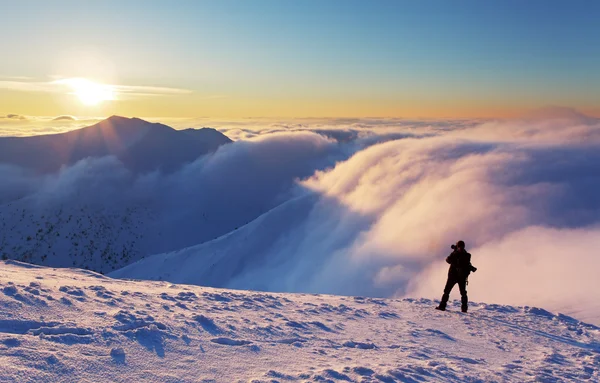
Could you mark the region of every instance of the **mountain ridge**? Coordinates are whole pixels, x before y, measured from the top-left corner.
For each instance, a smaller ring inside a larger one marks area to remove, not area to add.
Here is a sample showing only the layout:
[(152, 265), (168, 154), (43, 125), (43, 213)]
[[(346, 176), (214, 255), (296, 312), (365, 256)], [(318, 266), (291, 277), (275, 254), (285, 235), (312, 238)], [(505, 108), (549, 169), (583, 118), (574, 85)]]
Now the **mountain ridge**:
[(61, 167), (71, 165), (86, 158), (96, 158), (108, 156), (115, 156), (131, 171), (138, 173), (150, 172), (156, 170), (171, 172), (207, 153), (214, 152), (219, 147), (232, 141), (221, 133), (211, 128), (176, 130), (164, 124), (150, 122), (136, 117), (130, 118), (114, 115), (95, 124), (75, 130), (63, 133), (24, 137), (0, 137), (0, 163), (21, 167), (39, 173), (50, 173), (58, 171)]

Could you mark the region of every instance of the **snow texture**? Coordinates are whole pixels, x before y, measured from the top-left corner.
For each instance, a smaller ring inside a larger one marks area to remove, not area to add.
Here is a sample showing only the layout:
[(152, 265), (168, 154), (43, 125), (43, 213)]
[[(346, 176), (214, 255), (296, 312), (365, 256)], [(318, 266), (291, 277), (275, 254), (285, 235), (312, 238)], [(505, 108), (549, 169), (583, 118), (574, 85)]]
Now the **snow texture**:
[(0, 265), (0, 382), (401, 382), (594, 382), (600, 380), (600, 328), (540, 308), (474, 304), (468, 314), (457, 313), (459, 302), (452, 302), (447, 313), (434, 310), (435, 302), (424, 299), (383, 299), (303, 294), (277, 294), (227, 290), (158, 282), (115, 280), (90, 271), (75, 269), (54, 269), (8, 261)]

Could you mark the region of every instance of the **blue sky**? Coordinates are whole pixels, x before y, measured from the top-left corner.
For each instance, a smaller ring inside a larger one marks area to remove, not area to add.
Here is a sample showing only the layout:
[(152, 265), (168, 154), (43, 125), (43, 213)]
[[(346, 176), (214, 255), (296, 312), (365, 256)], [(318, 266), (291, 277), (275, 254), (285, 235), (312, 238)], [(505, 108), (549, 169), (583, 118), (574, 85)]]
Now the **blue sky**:
[[(311, 115), (311, 101), (331, 106), (331, 110), (345, 110), (339, 105), (362, 106), (365, 114), (387, 111), (390, 116), (396, 108), (403, 115), (411, 108), (436, 115), (436, 111), (451, 107), (467, 111), (478, 108), (502, 111), (548, 105), (565, 105), (595, 110), (600, 98), (600, 3), (592, 1), (181, 1), (0, 1), (2, 15), (0, 48), (9, 59), (0, 61), (0, 77), (22, 76), (44, 81), (48, 76), (79, 77), (132, 85), (161, 86), (189, 89), (194, 94), (177, 101), (190, 109), (202, 100), (211, 99), (212, 107), (223, 114), (232, 113), (244, 103), (262, 111), (293, 110), (292, 103), (298, 105), (298, 115)], [(191, 114), (181, 105), (173, 114)], [(10, 99), (5, 93), (0, 100)]]

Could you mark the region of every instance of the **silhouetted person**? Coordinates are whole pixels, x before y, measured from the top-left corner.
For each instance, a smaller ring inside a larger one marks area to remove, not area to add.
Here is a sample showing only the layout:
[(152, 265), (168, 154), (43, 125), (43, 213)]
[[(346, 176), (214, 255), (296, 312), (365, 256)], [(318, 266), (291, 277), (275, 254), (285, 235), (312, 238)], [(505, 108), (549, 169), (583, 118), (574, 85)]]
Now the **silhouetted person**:
[(456, 245), (452, 245), (453, 252), (446, 258), (446, 262), (450, 264), (447, 281), (441, 301), (439, 305), (436, 309), (444, 311), (446, 308), (450, 293), (456, 283), (458, 284), (461, 295), (461, 312), (467, 312), (468, 306), (468, 300), (466, 288), (467, 284), (467, 278), (471, 271), (475, 272), (477, 269), (471, 265), (471, 254), (465, 250), (465, 244), (463, 240), (456, 242)]

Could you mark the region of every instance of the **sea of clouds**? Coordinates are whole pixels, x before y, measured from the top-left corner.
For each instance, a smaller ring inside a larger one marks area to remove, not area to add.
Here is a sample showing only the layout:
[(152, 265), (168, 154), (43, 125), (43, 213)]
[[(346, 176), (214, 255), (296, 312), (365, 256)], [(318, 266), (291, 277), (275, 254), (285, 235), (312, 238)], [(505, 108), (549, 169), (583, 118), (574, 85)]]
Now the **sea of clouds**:
[[(498, 121), (413, 121), (393, 119), (263, 121), (250, 119), (237, 121), (175, 120), (163, 122), (178, 127), (214, 126), (236, 141), (172, 174), (131, 174), (114, 159), (87, 159), (54, 175), (36, 176), (10, 166), (0, 166), (0, 201), (4, 206), (18, 199), (34, 206), (61, 206), (81, 197), (91, 204), (126, 206), (143, 203), (153, 209), (157, 218), (147, 224), (165, 231), (160, 240), (155, 238), (144, 245), (144, 252), (159, 253), (207, 241), (238, 228), (272, 210), (304, 195), (312, 195), (313, 201), (288, 219), (293, 225), (281, 225), (281, 232), (253, 230), (254, 240), (266, 242), (260, 265), (251, 266), (218, 285), (242, 288), (259, 288), (275, 291), (299, 291), (392, 297), (417, 296), (440, 298), (445, 279), (450, 244), (464, 239), (478, 269), (470, 278), (469, 293), (471, 300), (499, 303), (542, 306), (600, 324), (600, 305), (597, 301), (600, 237), (600, 120), (573, 113), (554, 113), (519, 119)], [(285, 254), (286, 264), (282, 266), (281, 254)]]

